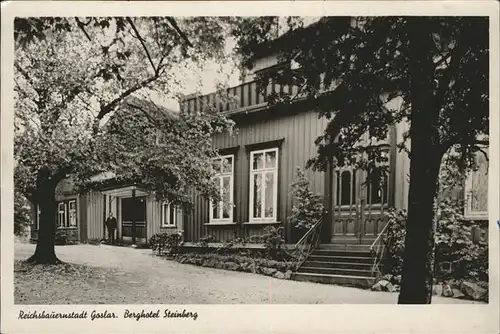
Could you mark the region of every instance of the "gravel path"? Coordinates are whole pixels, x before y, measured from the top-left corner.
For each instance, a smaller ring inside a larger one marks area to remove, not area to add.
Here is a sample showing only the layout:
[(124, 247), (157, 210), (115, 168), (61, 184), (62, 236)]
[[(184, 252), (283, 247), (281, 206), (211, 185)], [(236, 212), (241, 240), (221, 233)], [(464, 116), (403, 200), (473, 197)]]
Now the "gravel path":
[[(61, 260), (72, 265), (60, 266), (42, 266), (28, 267), (17, 261), (15, 267), (15, 304), (266, 304), (336, 304), (340, 303), (359, 304), (395, 304), (397, 300), (397, 293), (375, 292), (353, 288), (312, 283), (281, 280), (255, 274), (228, 271), (182, 264), (152, 256), (151, 251), (124, 247), (84, 245), (56, 246), (56, 253)], [(34, 245), (15, 243), (15, 260), (24, 260), (34, 252)], [(434, 297), (433, 304), (460, 304), (473, 302), (448, 298)]]

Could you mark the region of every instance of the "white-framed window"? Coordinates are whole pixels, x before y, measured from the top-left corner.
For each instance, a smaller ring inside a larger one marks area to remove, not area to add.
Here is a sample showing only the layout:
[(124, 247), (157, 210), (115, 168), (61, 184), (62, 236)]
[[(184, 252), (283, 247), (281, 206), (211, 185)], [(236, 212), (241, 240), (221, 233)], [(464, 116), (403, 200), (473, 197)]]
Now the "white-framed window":
[(35, 229), (38, 230), (40, 226), (40, 220), (41, 214), (41, 210), (39, 205), (36, 205), (36, 218)]
[(167, 202), (163, 202), (161, 206), (161, 227), (176, 227), (177, 225), (177, 207), (174, 206)]
[(210, 222), (233, 222), (233, 214), (234, 200), (233, 196), (234, 192), (234, 155), (224, 155), (213, 160), (214, 167), (216, 171), (214, 178), (220, 192), (222, 200), (216, 203), (210, 200)]
[(76, 201), (74, 200), (70, 200), (68, 203), (69, 210), (68, 211), (68, 223), (69, 227), (76, 227), (77, 225), (77, 214)]
[(57, 209), (58, 214), (58, 218), (57, 223), (58, 221), (58, 227), (61, 228), (66, 227), (67, 224), (66, 219), (66, 203), (64, 202), (59, 202), (58, 205), (58, 211)]
[(61, 201), (57, 203), (57, 227), (60, 228), (77, 227), (77, 212), (76, 199)]
[(276, 221), (277, 217), (278, 174), (278, 148), (273, 148), (269, 149), (252, 151), (250, 155), (250, 221)]
[(473, 220), (488, 220), (488, 214), (488, 161), (483, 153), (479, 152), (476, 156), (477, 170), (472, 171), (467, 178), (465, 188), (466, 205), (464, 214), (465, 218)]

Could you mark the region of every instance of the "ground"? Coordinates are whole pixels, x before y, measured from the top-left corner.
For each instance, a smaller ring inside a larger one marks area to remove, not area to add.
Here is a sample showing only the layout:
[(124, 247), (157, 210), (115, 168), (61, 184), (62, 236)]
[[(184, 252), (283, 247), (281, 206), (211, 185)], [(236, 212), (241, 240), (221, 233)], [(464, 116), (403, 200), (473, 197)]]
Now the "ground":
[[(182, 264), (153, 256), (150, 250), (102, 245), (97, 246), (89, 245), (56, 246), (56, 255), (68, 265), (56, 266), (26, 266), (20, 261), (29, 257), (34, 251), (35, 245), (15, 243), (15, 304), (265, 304), (336, 304), (340, 303), (359, 304), (395, 304), (397, 300), (397, 293), (376, 292), (353, 288), (330, 285), (282, 280), (255, 274), (221, 270)], [(434, 296), (433, 303), (445, 304), (473, 303), (468, 301)]]

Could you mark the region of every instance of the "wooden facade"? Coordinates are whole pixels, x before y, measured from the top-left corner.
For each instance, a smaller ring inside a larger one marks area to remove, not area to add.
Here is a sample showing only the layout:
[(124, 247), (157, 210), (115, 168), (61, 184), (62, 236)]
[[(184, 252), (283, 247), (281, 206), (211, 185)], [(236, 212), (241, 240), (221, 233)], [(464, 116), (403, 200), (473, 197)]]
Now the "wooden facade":
[[(313, 157), (316, 151), (314, 140), (323, 132), (326, 125), (326, 119), (318, 119), (316, 113), (310, 111), (300, 112), (296, 110), (280, 111), (275, 109), (274, 113), (264, 111), (249, 115), (241, 115), (235, 118), (237, 125), (237, 133), (230, 135), (218, 135), (212, 140), (221, 155), (230, 154), (234, 156), (233, 213), (233, 221), (223, 223), (211, 223), (209, 217), (209, 201), (196, 195), (194, 211), (187, 214), (185, 228), (186, 232), (185, 237), (187, 241), (196, 241), (206, 235), (212, 235), (221, 241), (245, 237), (262, 233), (262, 228), (267, 225), (285, 225), (286, 233), (290, 239), (292, 231), (285, 222), (291, 213), (293, 202), (289, 193), (290, 185), (296, 178), (296, 167), (304, 167), (307, 160)], [(260, 222), (252, 221), (249, 214), (250, 198), (250, 153), (263, 148), (278, 148), (278, 155), (277, 218), (272, 221)], [(324, 188), (324, 177), (323, 173), (307, 171), (313, 191), (323, 194)]]
[[(306, 161), (316, 155), (315, 139), (322, 134), (328, 122), (327, 118), (321, 118), (305, 104), (299, 102), (292, 106), (270, 108), (258, 98), (251, 99), (259, 94), (247, 93), (258, 89), (253, 81), (230, 89), (226, 93), (234, 96), (233, 105), (217, 104), (215, 94), (199, 98), (193, 97), (185, 102), (185, 107), (194, 111), (212, 104), (219, 105), (219, 111), (224, 112), (236, 122), (237, 133), (232, 135), (217, 135), (212, 142), (222, 156), (229, 154), (234, 156), (233, 199), (233, 212), (231, 221), (219, 222), (210, 222), (210, 202), (206, 199), (195, 195), (195, 209), (187, 215), (185, 223), (185, 238), (189, 241), (198, 241), (202, 236), (212, 235), (218, 241), (226, 241), (262, 233), (264, 227), (269, 225), (284, 226), (286, 242), (295, 242), (299, 236), (287, 221), (295, 203), (290, 193), (290, 187), (296, 176), (296, 167), (305, 167)], [(364, 235), (367, 242), (371, 242), (385, 224), (384, 211), (390, 207), (405, 208), (407, 202), (409, 162), (406, 153), (396, 150), (396, 143), (407, 129), (407, 124), (399, 124), (390, 129), (387, 140), (371, 144), (385, 146), (389, 155), (390, 172), (383, 205), (372, 204), (366, 185), (362, 185), (366, 176), (362, 171), (355, 171), (350, 178), (355, 184), (358, 194), (351, 199), (348, 205), (340, 205), (337, 196), (342, 185), (335, 175), (342, 171), (329, 170), (325, 173), (308, 171), (306, 175), (310, 181), (312, 190), (325, 198), (325, 206), (328, 211), (323, 233), (325, 242), (353, 239), (359, 240)], [(279, 153), (278, 166), (278, 212), (277, 219), (263, 222), (253, 221), (250, 214), (251, 199), (250, 158), (252, 150), (277, 147)], [(269, 92), (293, 90), (293, 87), (282, 88), (277, 85), (269, 85), (264, 93), (263, 100)], [(388, 108), (398, 108), (402, 101), (394, 100), (389, 103)], [(364, 209), (360, 210), (360, 199), (364, 200)]]
[[(119, 196), (113, 196), (100, 191), (93, 191), (83, 195), (78, 195), (71, 190), (64, 191), (64, 193), (58, 192), (56, 199), (58, 203), (64, 203), (75, 202), (77, 215), (76, 226), (66, 227), (58, 227), (56, 231), (62, 232), (67, 235), (67, 241), (85, 243), (91, 241), (99, 241), (108, 238), (108, 234), (104, 222), (111, 211), (117, 219), (117, 227), (116, 236), (117, 240), (127, 243), (130, 242), (124, 234), (124, 227), (131, 222), (124, 221), (122, 216), (124, 199), (129, 199), (132, 195), (126, 193)], [(170, 234), (183, 232), (183, 220), (184, 216), (183, 212), (179, 210), (175, 210), (175, 218), (173, 223), (168, 226), (162, 226), (162, 202), (156, 200), (154, 195), (142, 193), (137, 198), (144, 201), (145, 217), (144, 222), (137, 222), (137, 230), (141, 229), (143, 223), (144, 229), (143, 233), (137, 239), (137, 243), (146, 243), (154, 234), (161, 233), (165, 233)], [(36, 242), (38, 233), (38, 216), (34, 207), (34, 223), (31, 227), (31, 240)], [(58, 213), (56, 210), (56, 224), (59, 223), (57, 217)], [(68, 182), (63, 182), (66, 187)]]

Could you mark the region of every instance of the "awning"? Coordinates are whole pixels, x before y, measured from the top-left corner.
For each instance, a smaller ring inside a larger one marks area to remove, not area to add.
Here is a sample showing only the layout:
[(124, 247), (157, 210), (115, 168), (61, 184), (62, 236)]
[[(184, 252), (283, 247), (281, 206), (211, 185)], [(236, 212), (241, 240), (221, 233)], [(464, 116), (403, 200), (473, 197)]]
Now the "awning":
[(121, 187), (109, 189), (101, 191), (103, 194), (118, 197), (132, 197), (132, 191), (135, 190), (135, 195), (136, 197), (149, 195), (149, 193), (137, 186), (124, 186), (126, 187)]

